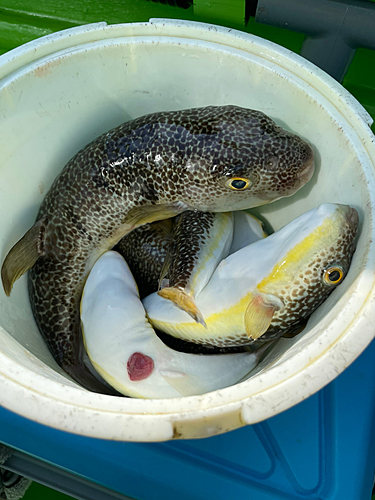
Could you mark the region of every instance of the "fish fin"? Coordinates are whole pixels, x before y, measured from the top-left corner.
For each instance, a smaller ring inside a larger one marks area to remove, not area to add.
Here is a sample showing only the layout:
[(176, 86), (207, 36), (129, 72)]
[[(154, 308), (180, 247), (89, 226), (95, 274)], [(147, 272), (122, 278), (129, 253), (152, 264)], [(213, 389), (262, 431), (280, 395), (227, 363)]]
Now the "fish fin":
[(173, 205), (145, 205), (132, 208), (128, 213), (122, 223), (130, 224), (133, 228), (152, 222), (164, 219), (168, 219), (188, 209), (186, 205), (181, 203), (177, 203)]
[(44, 218), (42, 218), (33, 225), (25, 234), (11, 249), (8, 253), (3, 263), (1, 271), (1, 277), (4, 290), (7, 296), (10, 295), (14, 282), (29, 270), (35, 263), (40, 256), (44, 254), (43, 248), (44, 246), (44, 237), (46, 222)]
[(155, 222), (158, 226), (158, 230), (163, 234), (166, 239), (171, 237), (172, 232), (174, 223), (172, 218), (167, 218), (169, 219), (165, 219)]
[(172, 252), (168, 251), (165, 257), (160, 273), (158, 285), (158, 290), (164, 289), (164, 288), (169, 286), (169, 280), (166, 279), (170, 266), (171, 262), (171, 253)]
[(171, 287), (167, 287), (157, 291), (158, 295), (168, 300), (170, 300), (178, 307), (189, 314), (196, 322), (202, 325), (206, 328), (208, 327), (205, 322), (202, 314), (196, 305), (194, 299), (183, 291), (177, 288)]
[(254, 294), (246, 309), (244, 316), (244, 322), (247, 335), (249, 339), (257, 339), (263, 335), (268, 329), (276, 311), (280, 310), (283, 306), (281, 299), (271, 294), (264, 294)]
[(303, 331), (307, 325), (308, 319), (307, 317), (306, 319), (302, 320), (299, 324), (294, 327), (293, 327), (286, 333), (281, 336), (284, 338), (293, 338)]
[(167, 383), (183, 396), (195, 395), (201, 393), (197, 389), (199, 386), (199, 381), (197, 377), (189, 376), (182, 372), (169, 370), (159, 370), (160, 375), (162, 376)]

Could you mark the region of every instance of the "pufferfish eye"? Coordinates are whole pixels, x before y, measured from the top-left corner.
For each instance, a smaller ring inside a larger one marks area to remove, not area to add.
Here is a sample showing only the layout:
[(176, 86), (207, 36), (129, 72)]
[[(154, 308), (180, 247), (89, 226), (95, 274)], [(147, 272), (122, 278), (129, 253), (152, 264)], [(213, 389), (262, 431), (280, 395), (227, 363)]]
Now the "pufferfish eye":
[(344, 279), (345, 275), (345, 274), (344, 270), (342, 266), (338, 264), (333, 264), (325, 269), (323, 273), (323, 279), (325, 283), (326, 284), (330, 286), (335, 286), (339, 284)]
[(249, 179), (240, 177), (236, 177), (229, 179), (226, 183), (226, 185), (232, 189), (237, 191), (241, 191), (245, 190), (251, 185), (251, 181)]

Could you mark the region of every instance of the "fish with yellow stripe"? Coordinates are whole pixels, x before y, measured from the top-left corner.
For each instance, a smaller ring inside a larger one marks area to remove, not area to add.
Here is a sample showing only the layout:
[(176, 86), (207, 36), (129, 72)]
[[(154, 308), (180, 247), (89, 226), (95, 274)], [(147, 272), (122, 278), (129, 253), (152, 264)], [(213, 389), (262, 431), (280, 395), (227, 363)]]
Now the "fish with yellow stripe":
[(166, 257), (160, 278), (163, 284), (164, 276), (168, 275), (167, 284), (158, 292), (159, 296), (170, 300), (181, 309), (186, 312), (197, 322), (205, 326), (205, 321), (195, 302), (195, 296), (204, 288), (220, 261), (228, 255), (233, 238), (233, 217), (231, 212), (219, 213), (190, 211), (181, 214), (173, 235), (169, 251)]
[(189, 313), (194, 320), (204, 325), (204, 318), (196, 306), (194, 298), (206, 285), (220, 261), (231, 253), (267, 235), (261, 221), (247, 211), (221, 213), (187, 211), (175, 218), (144, 225), (122, 238), (115, 248), (125, 259), (136, 281), (141, 299), (158, 290), (159, 295), (174, 302), (177, 306)]
[(344, 279), (348, 271), (355, 248), (355, 243), (358, 226), (358, 212), (347, 205), (324, 204), (305, 213), (271, 235), (239, 250), (222, 261), (216, 269), (209, 282), (196, 297), (196, 304), (205, 319), (206, 328), (193, 321), (190, 316), (156, 294), (146, 297), (143, 302), (150, 322), (156, 328), (178, 338), (203, 345), (226, 346), (245, 345), (261, 340), (268, 340), (303, 329), (310, 315)]
[(146, 398), (170, 398), (197, 395), (229, 386), (240, 381), (251, 372), (273, 347), (274, 342), (260, 347), (255, 351), (230, 354), (201, 355), (179, 352), (166, 346), (158, 337), (147, 319), (146, 314), (138, 295), (137, 286), (126, 262), (118, 252), (109, 251), (99, 258), (95, 264), (85, 284), (81, 302), (81, 319), (84, 344), (88, 355), (94, 367), (104, 380), (120, 393), (131, 397)]
[(314, 172), (314, 153), (310, 144), (294, 134), (282, 129), (262, 112), (229, 105), (152, 113), (124, 123), (101, 135), (74, 155), (56, 178), (41, 204), (35, 223), (9, 251), (2, 264), (1, 277), (5, 294), (9, 296), (16, 281), (29, 270), (28, 280), (30, 301), (36, 323), (54, 359), (65, 372), (86, 389), (107, 394), (109, 390), (93, 376), (91, 368), (84, 358), (79, 313), (79, 304), (84, 285), (91, 268), (101, 255), (116, 245), (122, 237), (144, 224), (173, 217), (187, 210), (225, 212), (258, 206), (293, 194), (310, 180)]

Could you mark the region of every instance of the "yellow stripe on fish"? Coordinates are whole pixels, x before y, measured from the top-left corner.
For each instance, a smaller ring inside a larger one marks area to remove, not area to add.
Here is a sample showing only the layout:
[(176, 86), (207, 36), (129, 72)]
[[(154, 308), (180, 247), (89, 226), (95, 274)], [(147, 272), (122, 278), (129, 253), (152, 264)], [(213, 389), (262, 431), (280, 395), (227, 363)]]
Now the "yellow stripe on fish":
[(42, 202), (35, 224), (9, 252), (3, 264), (1, 274), (5, 293), (9, 295), (15, 281), (29, 269), (29, 291), (31, 305), (35, 320), (55, 360), (74, 380), (90, 390), (107, 392), (101, 383), (97, 381), (82, 357), (82, 342), (79, 317), (79, 304), (85, 280), (96, 258), (117, 243), (126, 233), (143, 224), (175, 216), (187, 210), (222, 212), (251, 208), (293, 194), (309, 181), (314, 171), (313, 151), (310, 145), (297, 136), (280, 128), (262, 112), (229, 105), (153, 113), (124, 123), (102, 135), (83, 148), (66, 164)]
[(193, 299), (206, 284), (220, 261), (229, 254), (259, 239), (267, 236), (261, 221), (246, 211), (239, 211), (231, 213), (216, 213), (188, 211), (172, 219), (155, 222), (136, 229), (122, 239), (115, 248), (125, 259), (135, 278), (142, 298), (158, 290), (158, 282), (162, 284), (159, 295), (173, 302), (197, 321), (204, 325), (204, 320)]
[[(203, 282), (202, 277), (202, 273), (207, 272), (207, 267), (210, 267), (210, 262), (214, 262), (212, 266), (214, 270), (219, 262), (229, 254), (229, 244), (223, 246), (223, 241), (227, 240), (228, 244), (232, 240), (233, 232), (233, 226), (231, 213), (220, 213), (214, 214), (216, 219), (223, 219), (210, 239), (210, 244), (208, 245), (203, 244), (203, 250), (196, 266), (195, 267), (190, 279), (189, 288), (189, 294), (198, 294), (208, 281), (210, 275), (204, 280), (207, 282)], [(217, 260), (217, 256), (221, 254), (221, 258)], [(179, 254), (179, 259), (184, 258)]]
[(306, 259), (306, 255), (314, 248), (321, 248), (329, 234), (334, 239), (339, 238), (339, 230), (337, 223), (338, 214), (335, 212), (331, 219), (326, 220), (301, 242), (286, 253), (282, 260), (276, 263), (270, 274), (266, 277), (257, 285), (257, 289), (261, 292), (267, 293), (265, 288), (273, 285), (277, 286), (282, 281), (290, 281), (290, 275), (295, 273), (296, 268), (300, 269), (302, 261)]
[(172, 236), (172, 241), (162, 271), (161, 279), (168, 275), (168, 285), (157, 292), (160, 296), (173, 302), (176, 306), (185, 311), (197, 322), (205, 326), (204, 318), (195, 303), (195, 297), (207, 283), (220, 261), (228, 255), (233, 237), (233, 218), (232, 213), (206, 213), (189, 211), (181, 215)]
[(311, 314), (343, 279), (348, 270), (354, 250), (358, 223), (358, 214), (354, 209), (345, 205), (325, 204), (302, 215), (272, 235), (236, 252), (220, 263), (209, 282), (196, 298), (196, 302), (206, 321), (206, 329), (194, 324), (182, 311), (174, 310), (154, 294), (143, 300), (149, 318), (154, 327), (187, 341), (216, 346), (232, 346), (251, 343), (260, 337), (267, 340), (302, 328)]
[(118, 253), (111, 251), (103, 255), (95, 264), (86, 282), (81, 303), (81, 316), (84, 345), (94, 367), (107, 383), (124, 395), (142, 398), (167, 398), (196, 395), (226, 387), (238, 382), (251, 371), (268, 351), (268, 346), (253, 352), (231, 354), (203, 355), (189, 354), (175, 351), (164, 344), (157, 336), (147, 320), (144, 309), (137, 293), (135, 282), (125, 261)]

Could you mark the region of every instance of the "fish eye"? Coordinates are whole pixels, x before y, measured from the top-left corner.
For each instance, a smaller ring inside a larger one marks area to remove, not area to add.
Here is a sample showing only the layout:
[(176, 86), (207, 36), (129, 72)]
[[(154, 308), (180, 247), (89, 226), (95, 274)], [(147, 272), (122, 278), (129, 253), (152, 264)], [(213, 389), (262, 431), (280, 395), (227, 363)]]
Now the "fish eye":
[(236, 177), (229, 179), (226, 183), (226, 185), (230, 187), (232, 189), (238, 191), (242, 191), (246, 189), (251, 185), (251, 181), (249, 179), (240, 177)]
[(345, 275), (344, 270), (341, 265), (336, 264), (331, 266), (330, 266), (324, 270), (323, 275), (323, 279), (326, 284), (331, 286), (333, 285), (335, 286), (339, 284), (343, 280)]

